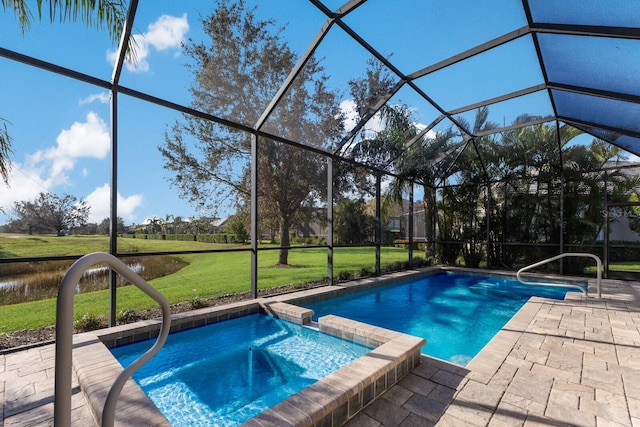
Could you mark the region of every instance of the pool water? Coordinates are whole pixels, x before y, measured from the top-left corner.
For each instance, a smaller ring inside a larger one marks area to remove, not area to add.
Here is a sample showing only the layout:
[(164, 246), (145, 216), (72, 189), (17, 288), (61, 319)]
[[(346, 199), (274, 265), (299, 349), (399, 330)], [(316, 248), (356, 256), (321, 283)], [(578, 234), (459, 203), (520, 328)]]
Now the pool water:
[[(255, 314), (202, 327), (171, 334), (162, 350), (133, 376), (135, 380), (173, 426), (237, 426), (368, 352), (370, 348), (350, 342), (295, 324), (264, 315)], [(110, 349), (122, 366), (127, 366), (151, 346), (151, 340)]]
[(308, 305), (306, 307), (314, 310), (315, 319), (327, 314), (333, 314), (424, 338), (428, 341), (422, 349), (422, 353), (465, 366), (471, 360), (532, 296), (563, 299), (567, 292), (578, 291), (574, 289), (525, 285), (513, 279), (444, 272), (394, 285), (383, 286)]

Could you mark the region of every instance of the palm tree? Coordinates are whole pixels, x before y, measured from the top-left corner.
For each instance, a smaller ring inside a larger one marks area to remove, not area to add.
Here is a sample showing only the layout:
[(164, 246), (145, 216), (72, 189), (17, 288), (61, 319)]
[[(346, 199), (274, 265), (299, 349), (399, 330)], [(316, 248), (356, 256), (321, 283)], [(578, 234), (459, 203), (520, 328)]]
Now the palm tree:
[(0, 122), (2, 123), (2, 127), (0, 129), (0, 175), (7, 186), (9, 183), (9, 176), (11, 165), (9, 160), (9, 156), (12, 152), (11, 147), (11, 138), (8, 132), (6, 125), (6, 120), (0, 117)]
[[(122, 28), (125, 16), (125, 6), (123, 0), (46, 0), (36, 0), (38, 20), (43, 18), (43, 3), (48, 4), (48, 14), (51, 21), (58, 18), (61, 22), (70, 21), (75, 21), (79, 19), (88, 26), (92, 26), (98, 29), (107, 29), (113, 41), (117, 41)], [(17, 18), (20, 22), (23, 34), (30, 29), (34, 16), (27, 0), (0, 0), (4, 10), (13, 9)]]

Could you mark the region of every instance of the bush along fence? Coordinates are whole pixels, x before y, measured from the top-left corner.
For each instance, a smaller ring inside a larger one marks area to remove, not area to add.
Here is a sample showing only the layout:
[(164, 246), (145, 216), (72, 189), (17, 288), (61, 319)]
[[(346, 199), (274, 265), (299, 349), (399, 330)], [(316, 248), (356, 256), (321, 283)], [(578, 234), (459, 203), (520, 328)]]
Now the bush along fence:
[(120, 234), (120, 237), (136, 239), (159, 240), (190, 241), (207, 243), (232, 244), (246, 243), (243, 241), (238, 241), (235, 235), (222, 233), (216, 234), (161, 234)]

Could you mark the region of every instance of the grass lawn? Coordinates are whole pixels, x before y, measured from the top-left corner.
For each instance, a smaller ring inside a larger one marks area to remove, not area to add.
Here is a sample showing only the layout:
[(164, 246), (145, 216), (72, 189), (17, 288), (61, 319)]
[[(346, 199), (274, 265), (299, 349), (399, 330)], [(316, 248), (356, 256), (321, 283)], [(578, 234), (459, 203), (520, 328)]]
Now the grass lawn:
[[(82, 255), (93, 252), (109, 252), (109, 237), (105, 235), (71, 236), (31, 235), (0, 234), (0, 257), (4, 258), (23, 257), (41, 257), (67, 255)], [(229, 246), (209, 243), (163, 240), (151, 240), (136, 238), (117, 238), (118, 253), (194, 250), (213, 249)]]
[[(610, 271), (629, 272), (636, 273), (640, 273), (640, 262), (618, 262), (614, 263), (610, 263), (608, 267)], [(593, 266), (589, 266), (585, 268), (585, 273), (596, 275), (596, 265)]]
[[(229, 294), (250, 291), (250, 252), (227, 252), (219, 253), (179, 255), (190, 264), (176, 273), (149, 282), (166, 297), (170, 304), (214, 297)], [(258, 287), (262, 289), (327, 279), (327, 250), (323, 248), (303, 248), (289, 252), (289, 267), (275, 267), (278, 257), (278, 250), (259, 250)], [(0, 247), (4, 256), (33, 256), (81, 254), (108, 250), (108, 238), (104, 236), (21, 236), (17, 238), (0, 234)], [(55, 323), (55, 298), (18, 304), (0, 306), (0, 333), (50, 326)], [(375, 264), (375, 248), (335, 248), (334, 253), (334, 276), (341, 271), (357, 272), (364, 267), (372, 269)], [(133, 239), (128, 238), (117, 241), (121, 252), (125, 252), (126, 244), (140, 252), (199, 249), (220, 247), (220, 245), (191, 242)], [(106, 317), (108, 312), (108, 290), (75, 295), (74, 318), (87, 314)], [(117, 311), (138, 310), (156, 307), (157, 303), (133, 286), (123, 286), (117, 290)], [(407, 249), (384, 247), (381, 254), (382, 264), (408, 260)]]

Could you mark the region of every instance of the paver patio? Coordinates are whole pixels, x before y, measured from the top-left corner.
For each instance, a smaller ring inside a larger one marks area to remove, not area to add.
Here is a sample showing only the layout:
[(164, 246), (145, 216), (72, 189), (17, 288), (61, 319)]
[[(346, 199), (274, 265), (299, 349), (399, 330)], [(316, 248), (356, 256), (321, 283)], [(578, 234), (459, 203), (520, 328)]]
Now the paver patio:
[[(586, 299), (576, 294), (561, 302), (533, 297), (467, 367), (461, 367), (422, 355), (422, 364), (348, 422), (348, 427), (371, 426), (582, 426), (640, 426), (640, 282), (604, 280), (603, 285), (603, 299)], [(53, 425), (54, 345), (48, 345), (14, 353), (0, 355), (0, 427)], [(83, 394), (74, 379), (72, 423), (79, 426), (96, 425)]]

